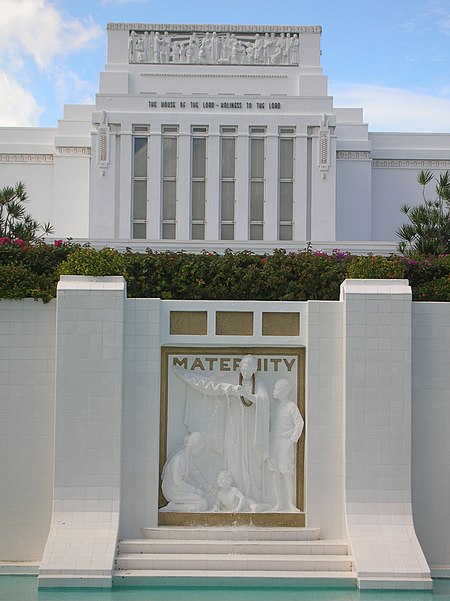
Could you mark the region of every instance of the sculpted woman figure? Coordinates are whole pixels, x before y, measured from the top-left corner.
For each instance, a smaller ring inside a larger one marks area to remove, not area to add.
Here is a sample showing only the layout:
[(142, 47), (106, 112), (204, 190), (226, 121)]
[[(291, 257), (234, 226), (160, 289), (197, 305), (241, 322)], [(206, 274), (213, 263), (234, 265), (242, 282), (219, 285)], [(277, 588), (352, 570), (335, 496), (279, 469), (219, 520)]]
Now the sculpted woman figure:
[(162, 490), (165, 497), (169, 502), (161, 511), (195, 512), (207, 511), (208, 506), (208, 502), (206, 498), (206, 493), (201, 487), (207, 485), (205, 480), (195, 463), (195, 457), (200, 454), (204, 446), (204, 441), (202, 436), (198, 431), (190, 434), (186, 437), (182, 448), (177, 451), (165, 464), (162, 475)]

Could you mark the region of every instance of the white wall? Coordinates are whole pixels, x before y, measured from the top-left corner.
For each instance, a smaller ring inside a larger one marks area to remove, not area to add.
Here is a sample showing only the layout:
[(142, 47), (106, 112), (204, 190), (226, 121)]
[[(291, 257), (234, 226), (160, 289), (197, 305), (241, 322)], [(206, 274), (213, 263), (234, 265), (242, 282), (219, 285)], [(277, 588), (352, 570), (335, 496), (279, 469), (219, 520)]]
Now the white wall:
[(345, 538), (343, 481), (344, 477), (344, 444), (342, 433), (344, 425), (343, 400), (342, 303), (310, 300), (307, 304), (308, 316), (307, 322), (306, 395), (306, 457), (305, 470), (307, 526), (320, 528), (322, 538)]
[(28, 299), (14, 301), (2, 299), (0, 303), (0, 472), (1, 476), (0, 495), (0, 561), (40, 561), (47, 538), (51, 517), (53, 493), (55, 338), (56, 301), (45, 304)]
[(345, 473), (345, 505), (347, 529), (360, 588), (431, 588), (430, 572), (414, 530), (411, 501), (411, 290), (407, 280), (345, 280), (341, 286), (341, 299), (344, 305), (343, 347), (344, 351)]
[(336, 240), (347, 241), (361, 239), (372, 239), (371, 227), (372, 177), (372, 167), (369, 157), (359, 159), (338, 159), (336, 165)]
[(414, 303), (412, 314), (413, 335), (412, 340), (412, 434), (413, 438), (412, 457), (412, 494), (414, 522), (421, 543), (434, 575), (450, 575), (450, 521), (449, 517), (450, 497), (450, 373), (449, 365), (450, 349), (450, 303)]
[(55, 432), (55, 470), (51, 527), (40, 566), (38, 579), (40, 586), (82, 586), (111, 587), (119, 519), (121, 475), (121, 444), (123, 381), (123, 335), (125, 283), (122, 277), (91, 278), (79, 276), (62, 276), (58, 286), (58, 301), (56, 343)]
[[(42, 560), (54, 500), (53, 530), (40, 572), (68, 569), (76, 554), (73, 539), (66, 556), (61, 550), (70, 538), (61, 529), (62, 521), (78, 532), (80, 548), (85, 551), (95, 525), (97, 534), (109, 522), (92, 565), (102, 572), (101, 582), (108, 584), (104, 559), (112, 563), (115, 536), (140, 536), (139, 527), (156, 525), (159, 482), (159, 439), (160, 345), (278, 346), (306, 347), (305, 491), (307, 525), (321, 528), (323, 538), (345, 538), (347, 527), (360, 571), (379, 571), (378, 582), (386, 582), (385, 554), (395, 548), (386, 540), (386, 531), (398, 542), (406, 531), (410, 546), (414, 531), (412, 519), (427, 559), (436, 575), (450, 571), (450, 527), (447, 516), (450, 502), (449, 442), (450, 412), (449, 394), (450, 306), (446, 303), (412, 303), (403, 284), (394, 298), (390, 287), (348, 294), (342, 302), (274, 303), (163, 301), (156, 299), (124, 299), (123, 288), (101, 289), (100, 282), (74, 278), (71, 291), (60, 285), (59, 300), (46, 305), (29, 300), (0, 302), (0, 432), (2, 483), (0, 502), (0, 560)], [(253, 336), (214, 336), (215, 310), (254, 310)], [(300, 311), (301, 329), (299, 336), (279, 337), (261, 335), (261, 314), (266, 311)], [(203, 310), (208, 312), (208, 335), (170, 335), (168, 323), (170, 310)], [(417, 569), (404, 549), (388, 561), (407, 562), (396, 571), (407, 579)], [(55, 490), (51, 486), (56, 452)], [(54, 395), (58, 404), (55, 436)], [(415, 542), (413, 548), (418, 562), (420, 552)], [(412, 513), (411, 508), (410, 466), (412, 470)], [(409, 420), (412, 424), (411, 455)]]
[(123, 424), (121, 507), (120, 524), (120, 537), (141, 537), (140, 527), (157, 526), (158, 495), (159, 491), (159, 443), (160, 411), (159, 401), (161, 356), (160, 349), (160, 309), (161, 301), (157, 299), (128, 299), (125, 306)]

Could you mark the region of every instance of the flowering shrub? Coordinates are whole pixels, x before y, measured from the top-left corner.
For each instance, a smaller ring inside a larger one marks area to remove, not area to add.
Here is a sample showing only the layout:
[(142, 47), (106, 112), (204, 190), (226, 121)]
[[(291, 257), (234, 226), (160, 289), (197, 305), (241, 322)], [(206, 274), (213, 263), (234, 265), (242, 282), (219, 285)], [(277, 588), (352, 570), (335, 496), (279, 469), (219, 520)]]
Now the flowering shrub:
[[(60, 275), (70, 275), (103, 276), (124, 275), (124, 256), (114, 249), (108, 248), (104, 248), (98, 251), (88, 246), (74, 248), (73, 252), (69, 253), (66, 259), (61, 265), (58, 270)], [(62, 248), (62, 244), (55, 247)]]
[(450, 275), (424, 283), (413, 290), (413, 299), (419, 301), (427, 301), (429, 300), (450, 302)]
[(0, 298), (18, 298), (31, 297), (46, 302), (56, 296), (56, 287), (60, 274), (94, 276), (123, 275), (127, 282), (128, 296), (139, 298), (153, 297), (165, 299), (236, 300), (335, 300), (339, 298), (340, 284), (347, 278), (406, 278), (411, 283), (414, 300), (450, 300), (450, 256), (412, 259), (396, 256), (353, 256), (337, 249), (330, 253), (319, 250), (288, 252), (279, 249), (270, 254), (256, 255), (248, 251), (233, 252), (229, 250), (223, 254), (207, 251), (197, 254), (170, 251), (156, 252), (149, 249), (145, 253), (121, 252), (108, 248), (99, 250), (59, 240), (52, 243), (23, 243), (3, 237), (0, 241)]
[(347, 271), (347, 277), (359, 279), (404, 279), (406, 276), (406, 271), (405, 258), (393, 255), (388, 257), (371, 255), (366, 256), (357, 256), (352, 258)]
[(56, 288), (59, 277), (58, 269), (61, 264), (77, 246), (67, 242), (59, 246), (53, 246), (42, 243), (32, 244), (27, 243), (19, 244), (17, 240), (8, 239), (2, 243), (0, 238), (0, 298), (19, 298), (30, 297), (36, 300), (42, 299), (45, 303), (56, 296)]

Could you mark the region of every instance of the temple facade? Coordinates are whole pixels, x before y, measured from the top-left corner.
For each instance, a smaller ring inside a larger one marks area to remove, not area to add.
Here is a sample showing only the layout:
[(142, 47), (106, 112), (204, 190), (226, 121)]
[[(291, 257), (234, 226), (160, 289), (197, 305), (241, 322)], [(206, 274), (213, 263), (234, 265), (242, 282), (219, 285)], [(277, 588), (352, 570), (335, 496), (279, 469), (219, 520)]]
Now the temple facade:
[(106, 67), (101, 73), (95, 105), (65, 105), (63, 117), (56, 128), (0, 128), (0, 185), (12, 185), (20, 179), (27, 185), (33, 217), (54, 224), (56, 237), (69, 237), (120, 245), (195, 246), (264, 248), (269, 247), (296, 247), (309, 241), (335, 245), (345, 242), (371, 250), (395, 248), (397, 227), (404, 221), (400, 205), (420, 203), (421, 191), (415, 180), (420, 169), (429, 169), (438, 174), (450, 168), (450, 134), (372, 133), (364, 120), (362, 108), (336, 108), (327, 89), (327, 78), (321, 70), (320, 26), (177, 25), (109, 23)]

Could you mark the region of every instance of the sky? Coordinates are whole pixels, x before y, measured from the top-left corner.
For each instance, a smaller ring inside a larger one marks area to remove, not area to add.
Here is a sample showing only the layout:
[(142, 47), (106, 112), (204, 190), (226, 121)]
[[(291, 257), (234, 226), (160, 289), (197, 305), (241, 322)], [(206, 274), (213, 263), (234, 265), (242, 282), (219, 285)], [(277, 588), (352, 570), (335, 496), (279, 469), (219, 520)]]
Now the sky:
[(364, 119), (371, 131), (450, 132), (450, 0), (279, 0), (99, 0), (0, 0), (0, 126), (32, 126), (55, 127), (62, 116), (64, 104), (94, 103), (100, 71), (104, 68), (106, 53), (106, 26), (108, 22), (306, 25), (322, 25), (322, 69), (328, 77), (329, 91), (336, 107), (364, 107)]

